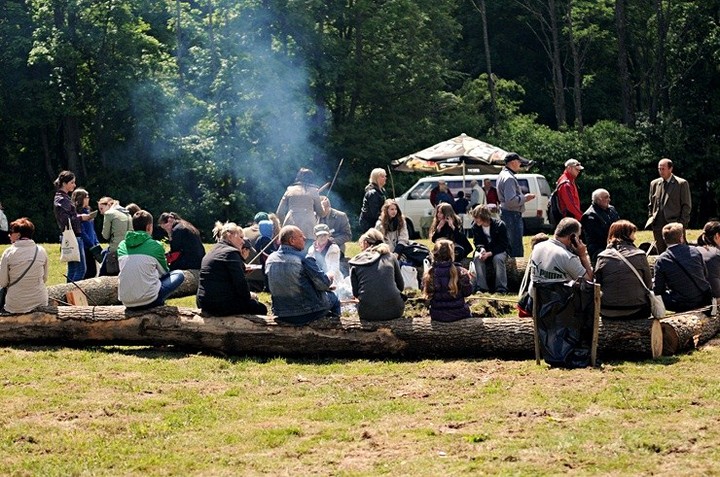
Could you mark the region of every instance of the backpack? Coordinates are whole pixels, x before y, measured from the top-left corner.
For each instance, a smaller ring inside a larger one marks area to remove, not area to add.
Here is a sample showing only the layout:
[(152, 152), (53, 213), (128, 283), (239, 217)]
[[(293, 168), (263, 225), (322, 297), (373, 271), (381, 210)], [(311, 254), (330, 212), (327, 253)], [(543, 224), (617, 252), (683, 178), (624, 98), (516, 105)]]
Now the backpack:
[(428, 247), (420, 243), (415, 242), (411, 242), (407, 244), (400, 243), (396, 245), (394, 252), (401, 256), (401, 260), (407, 262), (413, 266), (418, 267), (423, 267), (423, 262), (430, 254)]
[(564, 184), (569, 183), (569, 180), (565, 180), (558, 184), (553, 192), (552, 192), (548, 201), (547, 210), (547, 214), (548, 220), (551, 226), (556, 226), (559, 222), (565, 215), (560, 208), (558, 193), (559, 187)]

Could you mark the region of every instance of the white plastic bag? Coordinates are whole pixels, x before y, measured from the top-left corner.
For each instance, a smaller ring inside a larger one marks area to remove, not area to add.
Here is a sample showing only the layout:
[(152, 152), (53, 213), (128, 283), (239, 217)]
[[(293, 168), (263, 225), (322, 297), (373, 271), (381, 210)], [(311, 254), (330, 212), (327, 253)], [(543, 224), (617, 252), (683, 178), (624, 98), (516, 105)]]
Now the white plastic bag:
[(62, 237), (60, 262), (80, 262), (80, 254), (78, 241), (72, 229), (70, 219), (68, 219), (68, 227), (63, 232)]
[(405, 289), (411, 288), (412, 289), (419, 289), (419, 285), (417, 275), (417, 268), (407, 265), (401, 265), (401, 273), (403, 278), (404, 284)]

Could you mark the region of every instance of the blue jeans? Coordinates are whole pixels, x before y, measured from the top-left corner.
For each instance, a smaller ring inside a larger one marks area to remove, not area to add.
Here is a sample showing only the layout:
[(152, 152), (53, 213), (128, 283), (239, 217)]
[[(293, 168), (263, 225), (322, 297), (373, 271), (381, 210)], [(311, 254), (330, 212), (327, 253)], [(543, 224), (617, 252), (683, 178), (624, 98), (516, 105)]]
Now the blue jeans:
[(126, 307), (127, 310), (139, 311), (148, 309), (159, 306), (164, 306), (166, 298), (184, 282), (184, 275), (182, 270), (177, 270), (166, 273), (160, 277), (160, 282), (161, 286), (156, 300), (148, 304), (135, 307)]
[[(86, 264), (84, 245), (82, 238), (79, 236), (75, 238), (77, 238), (79, 250), (80, 258), (80, 262), (68, 262), (67, 277), (67, 283), (83, 280), (87, 269)], [(62, 244), (62, 236), (60, 241)]]
[(277, 317), (276, 320), (285, 323), (295, 325), (304, 325), (316, 320), (324, 317), (331, 313), (335, 316), (340, 316), (341, 312), (341, 305), (338, 297), (332, 292), (326, 291), (331, 306), (330, 310), (324, 310), (303, 315), (290, 316), (284, 317)]
[(507, 228), (510, 247), (510, 255), (514, 257), (524, 257), (523, 241), (524, 225), (523, 227), (522, 212), (508, 211), (501, 208), (501, 218)]
[(179, 288), (184, 281), (184, 274), (182, 270), (174, 270), (163, 275), (160, 279), (161, 286), (155, 301), (151, 303), (148, 307), (162, 306), (169, 295), (178, 288)]
[(507, 277), (506, 260), (507, 254), (503, 252), (497, 255), (494, 255), (489, 259), (483, 262), (479, 257), (475, 257), (473, 260), (476, 272), (476, 276), (475, 291), (489, 292), (489, 287), (487, 281), (487, 270), (488, 262), (492, 262), (495, 273), (495, 291), (498, 292), (507, 293)]

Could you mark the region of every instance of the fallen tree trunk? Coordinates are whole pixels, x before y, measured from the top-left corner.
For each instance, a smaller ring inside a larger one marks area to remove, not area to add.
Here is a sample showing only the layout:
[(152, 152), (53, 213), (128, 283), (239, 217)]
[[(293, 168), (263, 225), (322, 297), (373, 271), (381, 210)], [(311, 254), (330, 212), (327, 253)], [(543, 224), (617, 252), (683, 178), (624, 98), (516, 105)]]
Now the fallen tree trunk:
[(661, 320), (663, 339), (663, 354), (668, 355), (672, 355), (684, 350), (695, 349), (699, 346), (717, 335), (720, 330), (720, 321), (718, 314), (712, 315), (708, 307), (707, 309), (675, 314)]
[[(361, 322), (356, 315), (322, 319), (307, 326), (297, 327), (279, 324), (271, 317), (248, 315), (225, 317), (203, 316), (195, 309), (165, 306), (137, 312), (127, 311), (123, 306), (83, 307), (45, 307), (31, 313), (0, 316), (0, 344), (25, 343), (67, 345), (170, 345), (231, 355), (246, 354), (297, 356), (422, 357), (534, 356), (532, 319), (523, 318), (472, 318), (452, 323), (433, 322), (428, 317), (406, 318), (382, 322)], [(659, 338), (657, 320), (609, 321), (600, 322), (599, 349), (601, 358), (610, 359), (624, 356), (653, 357), (653, 340), (656, 354)], [(672, 322), (666, 320), (667, 326), (673, 326)], [(709, 330), (701, 336), (709, 336)]]
[[(50, 303), (58, 305), (67, 305), (67, 294), (79, 288), (83, 291), (87, 298), (88, 304), (97, 306), (112, 305), (120, 305), (121, 303), (118, 298), (118, 278), (115, 276), (103, 276), (75, 282), (76, 283), (66, 283), (55, 285), (48, 287), (48, 292)], [(198, 289), (199, 275), (199, 271), (195, 270), (183, 270), (185, 279), (182, 285), (172, 293), (171, 297), (174, 298), (195, 295)]]

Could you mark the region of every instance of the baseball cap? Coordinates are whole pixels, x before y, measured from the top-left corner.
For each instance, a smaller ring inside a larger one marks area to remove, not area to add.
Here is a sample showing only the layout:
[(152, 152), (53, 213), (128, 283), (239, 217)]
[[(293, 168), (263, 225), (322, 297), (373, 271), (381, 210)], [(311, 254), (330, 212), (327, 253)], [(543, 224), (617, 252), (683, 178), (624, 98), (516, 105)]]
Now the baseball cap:
[(578, 160), (574, 159), (571, 158), (565, 162), (565, 167), (575, 167), (580, 170), (583, 170), (584, 168)]
[(529, 161), (515, 152), (508, 152), (505, 157), (504, 160), (505, 164), (506, 164), (514, 160), (516, 160), (520, 161), (521, 168), (522, 167), (527, 167), (531, 165), (532, 163), (533, 162)]

